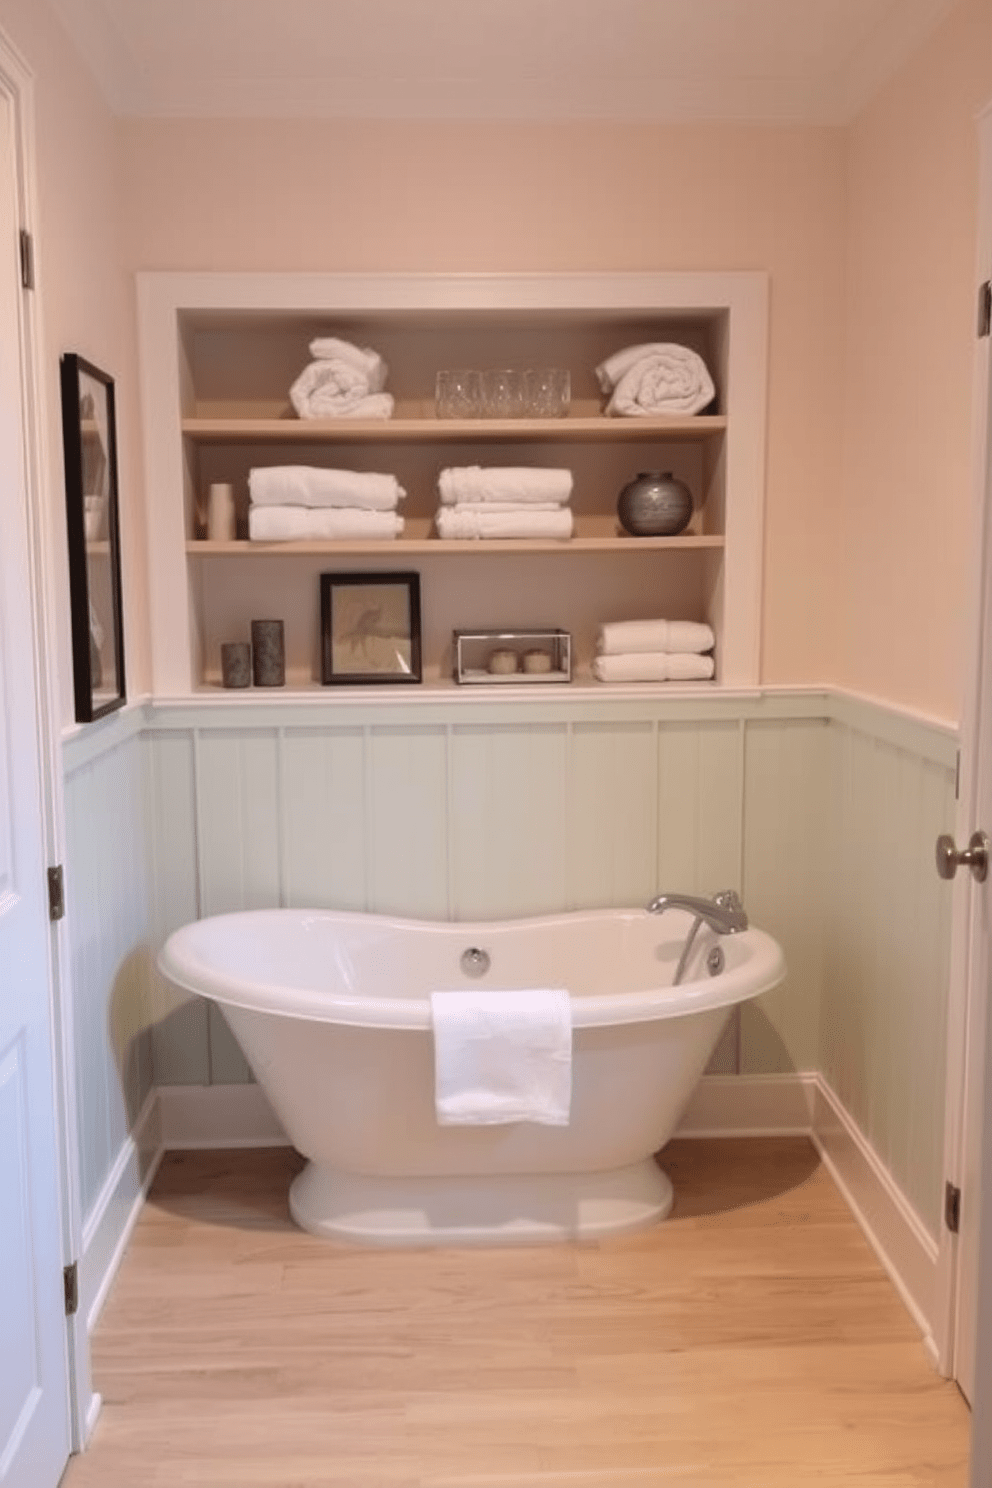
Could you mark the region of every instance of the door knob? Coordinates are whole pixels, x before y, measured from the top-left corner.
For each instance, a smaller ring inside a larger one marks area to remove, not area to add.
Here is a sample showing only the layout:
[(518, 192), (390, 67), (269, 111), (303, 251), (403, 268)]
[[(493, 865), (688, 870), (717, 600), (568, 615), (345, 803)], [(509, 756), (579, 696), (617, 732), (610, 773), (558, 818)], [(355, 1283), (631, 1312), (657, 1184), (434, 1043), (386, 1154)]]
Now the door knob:
[(946, 880), (953, 879), (959, 866), (967, 866), (977, 881), (984, 882), (987, 876), (989, 864), (990, 840), (985, 832), (977, 829), (972, 835), (966, 849), (958, 851), (953, 838), (946, 834), (939, 835), (936, 845), (936, 865), (939, 876)]

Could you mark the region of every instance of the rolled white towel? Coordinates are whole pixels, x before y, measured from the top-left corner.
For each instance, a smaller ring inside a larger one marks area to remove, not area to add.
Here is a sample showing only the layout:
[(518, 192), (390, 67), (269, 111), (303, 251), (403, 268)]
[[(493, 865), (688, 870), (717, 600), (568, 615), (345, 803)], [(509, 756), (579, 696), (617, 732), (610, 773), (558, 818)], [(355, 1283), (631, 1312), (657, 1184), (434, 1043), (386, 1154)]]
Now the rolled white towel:
[(600, 655), (593, 660), (593, 675), (601, 682), (627, 682), (708, 680), (714, 676), (714, 660), (712, 656), (678, 653), (657, 652)]
[(647, 416), (658, 413), (693, 415), (703, 409), (715, 396), (714, 384), (704, 361), (695, 351), (674, 343), (647, 343), (623, 349), (598, 366), (596, 373), (602, 392), (612, 394), (606, 409), (607, 414), (623, 416)]
[(711, 650), (715, 643), (714, 632), (708, 624), (688, 621), (672, 621), (657, 619), (605, 623), (599, 627), (597, 638), (597, 650), (599, 654), (662, 652), (699, 653)]
[(435, 523), (439, 537), (443, 539), (493, 539), (526, 538), (564, 540), (571, 538), (573, 530), (573, 515), (569, 507), (555, 507), (549, 510), (534, 510), (522, 506), (510, 511), (492, 511), (476, 505), (443, 506), (436, 512)]
[(391, 418), (394, 406), (393, 397), (370, 385), (367, 376), (349, 361), (336, 359), (314, 361), (304, 368), (290, 389), (290, 400), (298, 416), (303, 419), (325, 419), (343, 417), (378, 419)]
[(309, 345), (310, 354), (315, 361), (341, 362), (351, 366), (365, 378), (367, 391), (371, 393), (379, 393), (384, 389), (389, 370), (381, 356), (370, 348), (362, 348), (336, 337), (320, 337), (311, 341)]
[(438, 482), (439, 495), (442, 505), (501, 503), (552, 504), (563, 505), (570, 501), (573, 479), (571, 470), (534, 467), (472, 467), (449, 467), (441, 471)]
[(249, 493), (252, 504), (258, 506), (288, 505), (315, 508), (338, 508), (347, 507), (381, 511), (395, 510), (399, 501), (405, 498), (406, 493), (392, 474), (350, 471), (302, 466), (272, 466), (254, 468), (249, 471)]
[(387, 540), (397, 538), (404, 529), (404, 519), (392, 512), (350, 508), (310, 508), (299, 506), (251, 506), (249, 510), (249, 538), (254, 541)]

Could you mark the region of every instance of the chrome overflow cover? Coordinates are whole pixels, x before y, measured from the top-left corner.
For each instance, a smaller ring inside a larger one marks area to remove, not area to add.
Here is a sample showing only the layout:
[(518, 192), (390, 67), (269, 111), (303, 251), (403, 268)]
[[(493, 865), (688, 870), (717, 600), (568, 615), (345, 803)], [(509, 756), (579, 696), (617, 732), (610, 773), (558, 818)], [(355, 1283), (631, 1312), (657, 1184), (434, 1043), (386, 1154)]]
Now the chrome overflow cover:
[(722, 947), (718, 944), (714, 944), (710, 949), (707, 955), (706, 961), (707, 969), (711, 977), (719, 975), (724, 970), (725, 962), (725, 954)]
[(460, 959), (460, 965), (463, 972), (466, 976), (477, 978), (484, 976), (488, 972), (491, 963), (489, 954), (484, 950), (476, 947), (470, 947), (463, 952)]

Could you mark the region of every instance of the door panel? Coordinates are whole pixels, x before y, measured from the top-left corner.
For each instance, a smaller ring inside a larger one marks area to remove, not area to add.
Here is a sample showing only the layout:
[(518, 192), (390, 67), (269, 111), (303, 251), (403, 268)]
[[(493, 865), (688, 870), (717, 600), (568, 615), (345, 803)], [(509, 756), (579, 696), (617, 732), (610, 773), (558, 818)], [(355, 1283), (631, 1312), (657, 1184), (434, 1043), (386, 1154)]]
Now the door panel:
[(62, 1272), (60, 1192), (54, 1086), (50, 952), (45, 863), (31, 568), (24, 452), (18, 228), (13, 109), (0, 81), (0, 1485), (4, 1488), (56, 1488), (68, 1455), (68, 1390)]
[(6, 1283), (0, 1296), (0, 1338), (23, 1340), (23, 1347), (0, 1349), (0, 1479), (4, 1474), (4, 1466), (12, 1462), (38, 1408), (41, 1394), (39, 1359), (34, 1319), (39, 1303), (32, 1260), (34, 1240), (30, 1197), (24, 1040), (19, 1037), (0, 1057), (0, 1171), (4, 1176), (1, 1195), (0, 1226)]

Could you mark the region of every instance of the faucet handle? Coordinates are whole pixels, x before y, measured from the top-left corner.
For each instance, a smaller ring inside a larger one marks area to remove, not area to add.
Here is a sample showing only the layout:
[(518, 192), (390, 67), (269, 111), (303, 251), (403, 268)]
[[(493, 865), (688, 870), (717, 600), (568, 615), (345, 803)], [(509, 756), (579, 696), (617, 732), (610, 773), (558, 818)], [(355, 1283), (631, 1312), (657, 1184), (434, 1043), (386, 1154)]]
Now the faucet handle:
[(730, 933), (748, 929), (749, 925), (748, 917), (741, 899), (735, 890), (729, 889), (719, 892), (713, 896), (713, 903), (730, 917), (732, 921)]

